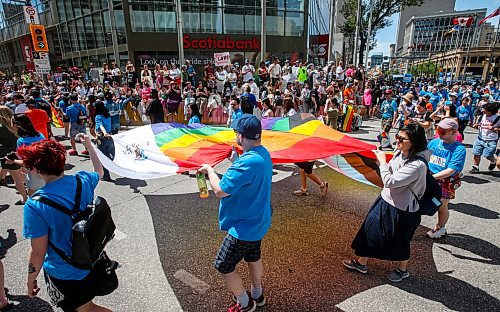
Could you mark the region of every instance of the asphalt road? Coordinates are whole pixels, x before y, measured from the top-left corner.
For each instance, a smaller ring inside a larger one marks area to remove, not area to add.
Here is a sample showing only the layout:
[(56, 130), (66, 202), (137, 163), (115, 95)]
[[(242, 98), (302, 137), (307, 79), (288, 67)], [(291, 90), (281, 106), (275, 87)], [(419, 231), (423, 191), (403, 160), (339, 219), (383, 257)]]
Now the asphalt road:
[[(378, 195), (379, 190), (351, 180), (326, 167), (314, 170), (330, 183), (330, 193), (322, 198), (317, 187), (310, 186), (312, 193), (310, 197), (295, 197), (291, 194), (300, 184), (296, 169), (292, 166), (276, 166), (273, 187), (273, 224), (263, 243), (263, 256), (266, 271), (264, 285), (268, 303), (262, 311), (500, 311), (500, 252), (499, 223), (500, 175), (498, 171), (465, 177), (452, 205), (447, 237), (433, 242), (422, 235), (435, 223), (433, 218), (425, 217), (413, 240), (409, 279), (397, 285), (388, 281), (386, 275), (394, 266), (389, 262), (374, 260), (369, 263), (369, 274), (365, 276), (346, 271), (340, 264), (340, 260), (352, 257), (351, 242), (371, 204)], [(108, 254), (123, 265), (118, 271), (121, 286), (113, 294), (95, 300), (117, 311), (224, 311), (231, 303), (231, 296), (212, 263), (224, 234), (218, 230), (217, 213), (218, 202), (213, 194), (207, 199), (199, 199), (195, 177), (182, 175), (156, 180), (140, 181), (114, 176), (114, 183), (101, 182), (96, 193), (108, 199), (119, 231), (108, 247)], [(45, 289), (36, 300), (25, 297), (26, 260), (30, 242), (22, 238), (22, 207), (12, 205), (18, 198), (13, 187), (0, 187), (0, 233), (2, 244), (9, 249), (3, 260), (6, 272), (6, 285), (17, 307), (12, 311), (56, 311), (48, 304)], [(351, 135), (370, 141), (375, 140), (379, 122), (366, 122), (361, 130)], [(68, 173), (91, 168), (90, 161), (84, 157), (68, 157)], [(247, 271), (243, 262), (238, 268), (249, 286)], [(475, 134), (467, 131), (465, 144), (472, 144)], [(472, 158), (469, 145), (466, 170), (470, 169)], [(229, 164), (224, 163), (215, 168), (222, 174)], [(481, 170), (487, 170), (484, 162)]]

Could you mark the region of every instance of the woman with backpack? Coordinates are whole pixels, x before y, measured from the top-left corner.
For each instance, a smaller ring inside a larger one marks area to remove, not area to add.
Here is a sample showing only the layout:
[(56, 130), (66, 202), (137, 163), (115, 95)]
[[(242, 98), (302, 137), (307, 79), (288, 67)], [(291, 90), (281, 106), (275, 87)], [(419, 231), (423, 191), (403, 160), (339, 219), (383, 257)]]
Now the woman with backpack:
[(421, 198), (426, 190), (427, 159), (430, 155), (427, 149), (427, 142), (424, 129), (415, 123), (411, 123), (401, 128), (396, 136), (397, 146), (397, 151), (392, 159), (387, 164), (385, 152), (378, 150), (373, 151), (379, 163), (381, 177), (383, 184), (382, 192), (373, 204), (351, 245), (358, 259), (345, 260), (341, 263), (348, 269), (367, 274), (367, 263), (369, 258), (373, 258), (398, 262), (398, 267), (388, 275), (388, 279), (393, 282), (398, 282), (409, 277), (408, 266), (410, 255), (410, 242), (421, 220), (421, 215), (417, 198)]
[[(67, 252), (71, 250), (73, 220), (69, 216), (31, 197), (24, 206), (24, 236), (31, 241), (27, 281), (28, 297), (36, 297), (40, 289), (37, 283), (37, 278), (43, 268), (45, 281), (49, 290), (48, 293), (53, 304), (58, 306), (64, 311), (92, 311), (107, 312), (112, 311), (104, 307), (96, 305), (92, 301), (95, 296), (102, 293), (101, 283), (96, 282), (93, 271), (77, 268), (64, 260), (55, 250), (52, 246)], [(18, 155), (23, 161), (25, 167), (34, 175), (44, 180), (45, 184), (36, 194), (53, 201), (71, 210), (77, 209), (82, 211), (92, 202), (96, 186), (103, 174), (103, 168), (92, 147), (89, 137), (83, 134), (79, 136), (90, 153), (90, 157), (95, 172), (80, 171), (74, 175), (65, 175), (64, 170), (66, 159), (65, 147), (56, 141), (46, 140), (18, 149)], [(79, 207), (75, 207), (77, 201), (76, 197), (78, 180), (81, 181), (81, 194)]]

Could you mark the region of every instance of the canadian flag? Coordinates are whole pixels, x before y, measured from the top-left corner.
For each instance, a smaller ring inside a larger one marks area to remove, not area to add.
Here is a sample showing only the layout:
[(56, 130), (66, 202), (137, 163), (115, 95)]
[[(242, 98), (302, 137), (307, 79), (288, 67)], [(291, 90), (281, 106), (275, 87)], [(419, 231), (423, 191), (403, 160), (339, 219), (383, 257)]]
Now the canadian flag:
[(453, 24), (456, 25), (464, 27), (468, 27), (472, 25), (473, 21), (473, 17), (458, 17), (460, 18), (456, 18), (453, 20)]

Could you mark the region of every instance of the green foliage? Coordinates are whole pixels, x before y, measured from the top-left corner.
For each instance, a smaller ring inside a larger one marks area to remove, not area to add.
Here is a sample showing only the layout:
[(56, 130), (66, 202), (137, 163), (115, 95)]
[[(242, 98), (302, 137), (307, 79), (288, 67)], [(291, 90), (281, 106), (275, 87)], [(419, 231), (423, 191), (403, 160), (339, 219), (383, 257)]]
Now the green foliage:
[(425, 75), (426, 76), (433, 76), (438, 71), (438, 67), (436, 63), (434, 62), (426, 62), (416, 65), (412, 66), (409, 70), (409, 74), (410, 73), (415, 76)]
[[(373, 5), (370, 8), (370, 0), (362, 0), (361, 11), (362, 14), (360, 32), (359, 59), (363, 61), (363, 56), (366, 48), (366, 44), (369, 43), (371, 49), (376, 46), (376, 42), (375, 38), (378, 31), (381, 29), (391, 26), (392, 22), (389, 18), (394, 14), (399, 13), (403, 8), (411, 6), (421, 6), (426, 0), (372, 0)], [(346, 38), (353, 40), (355, 34), (356, 24), (357, 8), (358, 0), (347, 0), (340, 9), (341, 14), (346, 18), (345, 24), (340, 26), (340, 29)], [(368, 23), (370, 11), (372, 12), (372, 31), (368, 41)]]

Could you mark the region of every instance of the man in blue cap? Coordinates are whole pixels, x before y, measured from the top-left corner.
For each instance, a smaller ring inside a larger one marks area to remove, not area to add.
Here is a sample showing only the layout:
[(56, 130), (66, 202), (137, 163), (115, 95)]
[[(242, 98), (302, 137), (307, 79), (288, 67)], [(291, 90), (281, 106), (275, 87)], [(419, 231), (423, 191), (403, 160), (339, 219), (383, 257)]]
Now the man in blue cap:
[[(220, 229), (227, 232), (214, 263), (215, 267), (223, 276), (229, 288), (235, 297), (235, 303), (229, 311), (253, 311), (258, 307), (266, 305), (262, 287), (263, 265), (261, 258), (261, 242), (271, 224), (271, 195), (272, 163), (270, 155), (266, 148), (261, 145), (262, 126), (257, 117), (250, 114), (244, 114), (239, 120), (235, 128), (236, 136), (236, 143), (242, 147), (244, 153), (236, 159), (221, 180), (210, 165), (205, 164), (198, 170), (208, 175), (211, 186), (217, 197), (221, 199), (219, 209), (219, 219)], [(251, 292), (246, 291), (241, 277), (235, 269), (237, 264), (243, 259), (248, 263), (249, 273), (251, 280)]]

